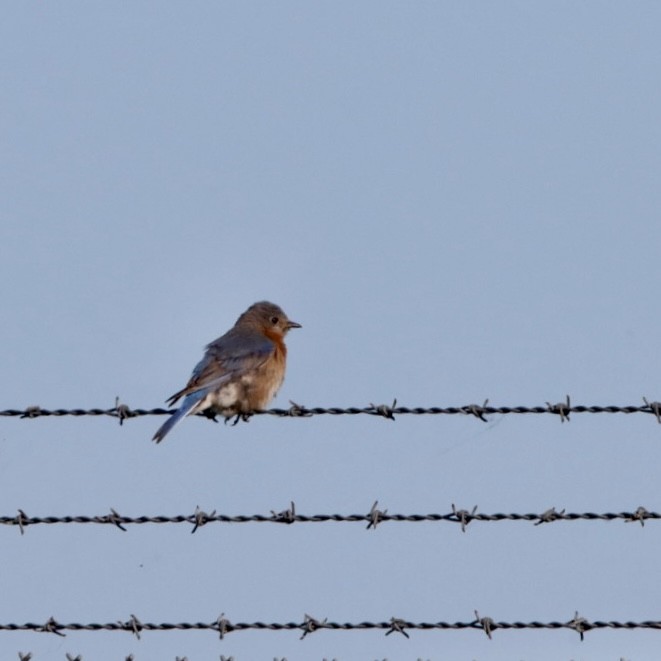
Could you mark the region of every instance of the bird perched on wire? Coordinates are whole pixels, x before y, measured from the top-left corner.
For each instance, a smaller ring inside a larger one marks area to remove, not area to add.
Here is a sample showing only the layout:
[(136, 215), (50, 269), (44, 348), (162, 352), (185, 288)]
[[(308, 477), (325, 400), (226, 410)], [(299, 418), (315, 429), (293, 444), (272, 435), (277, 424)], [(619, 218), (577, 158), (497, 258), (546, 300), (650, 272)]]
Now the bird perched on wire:
[(284, 338), (290, 329), (302, 327), (299, 323), (290, 320), (279, 306), (265, 300), (252, 305), (240, 316), (233, 327), (225, 334), (207, 345), (205, 355), (195, 368), (187, 385), (167, 400), (170, 407), (183, 397), (180, 407), (155, 433), (153, 440), (159, 443), (184, 416), (204, 411), (212, 417), (216, 414), (224, 416), (226, 420), (234, 416), (246, 419), (252, 411), (264, 409), (276, 394), (284, 379), (287, 353)]

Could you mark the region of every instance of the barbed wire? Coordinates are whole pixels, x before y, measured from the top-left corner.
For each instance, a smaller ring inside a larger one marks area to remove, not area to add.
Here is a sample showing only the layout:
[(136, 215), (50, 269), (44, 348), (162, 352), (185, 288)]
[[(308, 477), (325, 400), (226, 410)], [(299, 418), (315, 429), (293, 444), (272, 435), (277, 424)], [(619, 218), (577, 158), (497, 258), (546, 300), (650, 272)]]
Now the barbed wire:
[(27, 526), (43, 524), (90, 524), (113, 525), (124, 531), (128, 525), (160, 524), (188, 524), (193, 526), (192, 533), (208, 523), (277, 523), (281, 524), (338, 522), (345, 523), (367, 523), (367, 530), (385, 522), (449, 522), (459, 524), (463, 532), (472, 521), (491, 522), (516, 521), (533, 522), (535, 526), (556, 521), (604, 521), (623, 520), (627, 522), (639, 522), (643, 527), (646, 520), (661, 520), (661, 513), (650, 511), (641, 506), (632, 512), (618, 512), (597, 513), (591, 512), (575, 513), (551, 508), (542, 513), (498, 513), (490, 514), (477, 512), (477, 505), (471, 511), (457, 508), (453, 503), (451, 512), (444, 514), (435, 513), (425, 514), (388, 514), (387, 510), (379, 510), (377, 500), (367, 514), (321, 514), (311, 515), (297, 514), (293, 501), (288, 509), (280, 512), (271, 511), (271, 515), (233, 515), (219, 514), (214, 510), (208, 514), (198, 507), (193, 514), (169, 516), (162, 515), (150, 516), (145, 515), (134, 517), (121, 515), (112, 508), (108, 514), (92, 516), (29, 516), (20, 508), (15, 516), (0, 516), (0, 525), (17, 526), (23, 535)]
[(300, 639), (321, 630), (343, 631), (358, 630), (362, 631), (375, 630), (385, 631), (385, 636), (398, 632), (409, 639), (408, 630), (478, 630), (484, 632), (490, 639), (496, 630), (553, 630), (568, 629), (578, 632), (582, 641), (586, 632), (601, 629), (648, 629), (661, 630), (661, 621), (656, 620), (638, 621), (590, 621), (575, 612), (574, 617), (568, 621), (530, 622), (516, 621), (512, 622), (496, 621), (489, 617), (482, 617), (475, 610), (475, 619), (468, 621), (413, 622), (394, 617), (387, 621), (376, 622), (364, 621), (355, 623), (318, 620), (306, 614), (303, 622), (266, 623), (261, 621), (232, 623), (222, 613), (215, 621), (207, 622), (154, 623), (140, 621), (133, 613), (129, 620), (104, 623), (60, 623), (52, 617), (45, 623), (26, 622), (22, 624), (12, 623), (0, 624), (0, 631), (23, 631), (42, 632), (65, 636), (65, 631), (112, 632), (119, 631), (132, 633), (139, 639), (143, 631), (212, 631), (219, 634), (220, 639), (233, 632), (252, 630), (281, 631), (302, 631)]
[[(19, 651), (18, 656), (19, 661), (36, 661), (36, 659), (31, 652), (24, 653)], [(83, 661), (83, 656), (80, 654), (75, 655), (70, 653), (65, 653), (65, 661)], [(219, 656), (220, 661), (235, 661), (233, 656), (226, 657), (224, 654)], [(174, 657), (174, 661), (188, 661), (188, 656), (181, 657), (177, 655)], [(123, 661), (135, 661), (136, 657), (132, 654), (124, 657)], [(282, 657), (281, 660), (274, 656), (274, 661), (287, 661), (286, 657)], [(325, 658), (321, 661), (328, 661)], [(332, 659), (332, 661), (337, 661), (337, 659)], [(388, 661), (386, 658), (382, 661)]]
[[(36, 661), (36, 657), (34, 657), (32, 652), (22, 652), (18, 651), (18, 657), (19, 661)], [(83, 656), (80, 654), (75, 655), (70, 653), (65, 653), (65, 661), (83, 661)], [(230, 656), (220, 655), (220, 661), (235, 661), (234, 656)], [(136, 661), (136, 658), (132, 653), (127, 656), (123, 657), (123, 661)], [(174, 657), (174, 661), (189, 661), (187, 656), (182, 657), (178, 655)], [(287, 661), (286, 657), (281, 657), (279, 660), (276, 655), (273, 661)], [(339, 661), (336, 659), (328, 660), (325, 658), (321, 661)], [(387, 659), (383, 659), (383, 661), (388, 661)]]
[[(531, 414), (549, 414), (558, 415), (562, 422), (569, 421), (571, 414), (588, 413), (622, 413), (627, 414), (642, 413), (654, 415), (661, 425), (661, 402), (649, 401), (643, 396), (644, 404), (623, 406), (611, 405), (572, 405), (568, 394), (565, 401), (554, 404), (546, 402), (544, 406), (488, 406), (488, 398), (482, 405), (472, 404), (455, 407), (413, 407), (397, 406), (397, 399), (391, 404), (370, 405), (366, 407), (308, 407), (292, 402), (288, 409), (276, 408), (259, 411), (254, 411), (252, 415), (268, 415), (280, 417), (310, 417), (320, 415), (370, 415), (395, 420), (395, 416), (404, 415), (470, 415), (486, 422), (486, 415)], [(106, 409), (101, 408), (45, 409), (35, 405), (22, 409), (8, 409), (0, 411), (0, 416), (27, 419), (52, 416), (56, 417), (107, 416), (118, 418), (121, 425), (127, 419), (144, 416), (154, 416), (171, 415), (175, 410), (162, 408), (131, 408), (117, 399), (114, 407)], [(207, 413), (199, 413), (200, 416), (213, 417)]]
[[(36, 661), (36, 658), (32, 654), (32, 652), (18, 652), (18, 661)], [(64, 658), (68, 661), (83, 661), (83, 654), (78, 654), (74, 655), (66, 651)], [(234, 657), (221, 654), (219, 658), (222, 661), (235, 661)], [(188, 661), (188, 656), (175, 656), (173, 661)], [(123, 661), (135, 661), (135, 655), (131, 654), (124, 657)], [(287, 657), (278, 658), (277, 656), (273, 656), (273, 661), (287, 661)], [(321, 661), (339, 661), (336, 659), (327, 659), (325, 658)], [(383, 659), (383, 661), (388, 661), (388, 659)], [(420, 658), (418, 661), (422, 661)]]

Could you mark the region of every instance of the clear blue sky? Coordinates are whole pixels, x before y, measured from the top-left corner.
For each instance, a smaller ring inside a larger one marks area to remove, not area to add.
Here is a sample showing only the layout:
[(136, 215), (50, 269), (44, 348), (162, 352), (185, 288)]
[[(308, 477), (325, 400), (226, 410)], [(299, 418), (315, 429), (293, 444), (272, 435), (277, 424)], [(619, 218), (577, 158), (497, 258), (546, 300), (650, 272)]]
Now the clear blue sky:
[[(658, 342), (661, 181), (661, 5), (654, 2), (385, 2), (5, 3), (0, 28), (0, 276), (2, 295), (0, 408), (111, 407), (117, 396), (132, 407), (156, 407), (184, 384), (204, 345), (225, 331), (254, 300), (272, 299), (305, 327), (290, 334), (288, 376), (275, 405), (362, 406), (396, 400), (403, 405), (538, 405), (565, 398), (581, 404), (636, 404), (660, 398)], [(0, 529), (0, 621), (110, 622), (136, 616), (150, 622), (211, 621), (223, 611), (231, 621), (300, 621), (305, 613), (342, 622), (471, 620), (474, 609), (497, 620), (569, 620), (577, 609), (586, 619), (659, 620), (661, 524), (633, 525), (616, 522), (471, 524), (465, 534), (451, 524), (383, 524), (373, 531), (360, 524), (208, 525), (192, 536), (187, 526), (133, 526), (125, 534), (109, 526), (41, 526)], [(577, 415), (567, 425), (552, 416), (494, 417), (486, 424), (469, 417), (256, 419), (234, 428), (188, 419), (158, 447), (149, 441), (162, 418), (139, 418), (120, 427), (112, 418), (0, 420), (0, 515), (103, 515), (113, 508), (125, 515), (188, 514), (198, 506), (228, 514), (267, 514), (295, 502), (300, 513), (365, 513), (376, 499), (392, 513), (449, 512), (452, 505), (501, 512), (660, 510), (661, 427), (651, 416)], [(221, 643), (213, 633), (145, 633), (140, 641), (124, 633), (0, 634), (1, 658), (32, 650), (35, 661), (82, 653), (84, 659), (219, 659), (391, 659), (654, 659), (661, 643), (660, 632), (591, 632), (582, 644), (574, 632), (496, 632), (491, 642), (480, 632), (411, 632), (411, 640), (381, 632), (321, 632), (299, 642), (297, 633), (234, 633)]]

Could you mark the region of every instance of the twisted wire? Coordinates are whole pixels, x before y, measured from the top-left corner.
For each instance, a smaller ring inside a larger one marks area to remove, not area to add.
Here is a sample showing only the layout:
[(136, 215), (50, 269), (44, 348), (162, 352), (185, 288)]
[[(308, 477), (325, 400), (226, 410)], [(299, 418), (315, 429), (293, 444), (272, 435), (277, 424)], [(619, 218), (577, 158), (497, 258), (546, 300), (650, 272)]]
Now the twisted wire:
[(108, 632), (123, 631), (139, 636), (143, 631), (215, 631), (222, 637), (231, 632), (253, 630), (280, 631), (302, 631), (302, 637), (323, 629), (337, 631), (362, 630), (383, 630), (387, 634), (400, 633), (408, 637), (407, 630), (464, 630), (469, 629), (483, 631), (489, 636), (496, 630), (552, 630), (569, 629), (577, 632), (582, 636), (586, 631), (602, 629), (648, 629), (661, 630), (661, 621), (656, 620), (634, 621), (590, 621), (576, 614), (570, 621), (516, 621), (512, 622), (496, 621), (487, 617), (482, 617), (476, 612), (476, 619), (468, 621), (415, 622), (392, 617), (389, 621), (336, 622), (315, 619), (307, 615), (302, 622), (230, 622), (223, 615), (211, 622), (154, 623), (141, 621), (133, 615), (130, 620), (104, 623), (61, 623), (52, 618), (45, 623), (28, 622), (24, 623), (0, 623), (0, 631), (27, 631), (51, 633), (61, 635), (68, 631)]
[(532, 522), (536, 525), (558, 521), (607, 521), (622, 520), (626, 522), (639, 522), (643, 526), (646, 520), (661, 520), (661, 513), (639, 507), (634, 511), (597, 513), (593, 512), (567, 512), (553, 508), (541, 513), (484, 513), (455, 508), (449, 513), (409, 514), (393, 514), (376, 509), (377, 502), (367, 514), (324, 514), (308, 515), (296, 513), (293, 502), (291, 508), (278, 513), (273, 511), (269, 514), (238, 515), (218, 514), (215, 510), (208, 514), (198, 508), (194, 513), (170, 516), (164, 515), (124, 516), (113, 510), (108, 514), (91, 516), (29, 516), (21, 508), (15, 516), (0, 516), (0, 524), (19, 527), (22, 533), (26, 527), (33, 525), (80, 524), (112, 524), (125, 531), (125, 526), (151, 524), (188, 524), (193, 526), (192, 532), (209, 523), (277, 523), (281, 524), (338, 522), (343, 523), (367, 523), (369, 528), (375, 528), (378, 524), (386, 522), (448, 522), (460, 524), (463, 531), (470, 522), (502, 522), (506, 521), (523, 522)]
[[(551, 414), (560, 416), (562, 421), (569, 420), (571, 414), (590, 413), (620, 413), (627, 414), (642, 413), (654, 415), (661, 424), (661, 403), (643, 398), (643, 405), (571, 405), (569, 395), (564, 402), (553, 404), (548, 402), (543, 406), (488, 406), (488, 399), (482, 405), (474, 404), (450, 407), (413, 407), (397, 406), (396, 399), (392, 405), (383, 404), (364, 407), (306, 407), (295, 403), (289, 408), (276, 408), (260, 411), (254, 411), (253, 415), (269, 415), (279, 417), (308, 417), (322, 415), (369, 415), (387, 418), (393, 420), (400, 415), (470, 415), (486, 421), (485, 416), (495, 414), (503, 415), (514, 414)], [(174, 410), (162, 408), (132, 408), (117, 401), (113, 408), (99, 408), (45, 409), (38, 406), (30, 406), (24, 409), (6, 409), (0, 411), (0, 416), (27, 419), (52, 416), (57, 417), (106, 416), (119, 418), (120, 422), (134, 417), (171, 415)]]

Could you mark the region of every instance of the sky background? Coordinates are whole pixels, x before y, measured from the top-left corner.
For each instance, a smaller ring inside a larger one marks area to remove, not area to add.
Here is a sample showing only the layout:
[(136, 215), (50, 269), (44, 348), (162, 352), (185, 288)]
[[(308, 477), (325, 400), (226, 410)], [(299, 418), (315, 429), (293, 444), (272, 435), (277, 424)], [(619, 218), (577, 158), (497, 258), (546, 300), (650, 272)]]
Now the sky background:
[[(198, 2), (72, 3), (4, 3), (0, 28), (0, 271), (2, 295), (0, 408), (113, 407), (116, 395), (132, 408), (154, 408), (185, 384), (206, 343), (224, 333), (255, 300), (272, 299), (304, 328), (289, 335), (288, 376), (274, 405), (359, 406), (397, 401), (405, 406), (539, 405), (572, 396), (572, 404), (633, 405), (660, 398), (658, 373), (661, 170), (661, 4), (654, 2)], [(231, 622), (301, 622), (305, 613), (334, 621), (471, 621), (474, 610), (500, 621), (569, 621), (576, 611), (590, 620), (659, 620), (661, 524), (632, 525), (618, 522), (472, 523), (464, 534), (450, 523), (385, 523), (368, 532), (363, 524), (210, 524), (191, 536), (189, 525), (131, 526), (125, 534), (111, 526), (38, 526), (0, 529), (0, 622), (111, 622), (136, 616), (150, 622), (211, 622), (223, 612)], [(492, 416), (487, 424), (468, 416), (257, 418), (232, 428), (195, 418), (186, 420), (158, 447), (149, 440), (164, 418), (52, 418), (0, 420), (0, 516), (105, 515), (111, 508), (130, 516), (191, 514), (196, 507), (225, 514), (270, 514), (295, 502), (299, 514), (367, 513), (375, 500), (391, 513), (448, 513), (452, 505), (483, 512), (632, 511), (641, 505), (658, 512), (661, 428), (651, 415), (576, 415), (565, 425), (555, 416)], [(410, 639), (381, 632), (319, 632), (300, 642), (298, 632), (235, 632), (222, 641), (212, 632), (90, 633), (49, 634), (0, 632), (0, 657), (31, 651), (35, 661), (81, 654), (84, 660), (213, 659), (363, 660), (658, 659), (661, 632), (576, 632), (546, 632), (410, 632)]]

